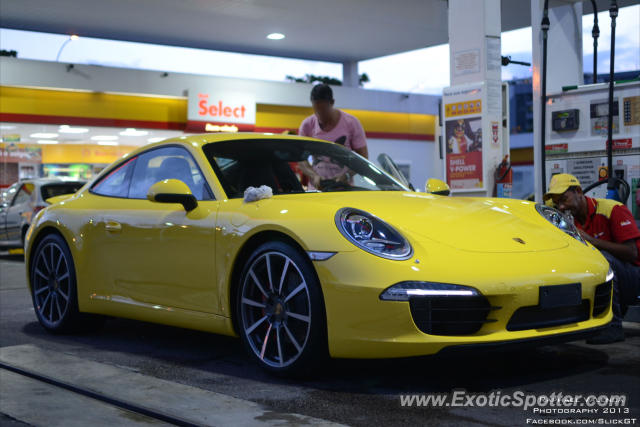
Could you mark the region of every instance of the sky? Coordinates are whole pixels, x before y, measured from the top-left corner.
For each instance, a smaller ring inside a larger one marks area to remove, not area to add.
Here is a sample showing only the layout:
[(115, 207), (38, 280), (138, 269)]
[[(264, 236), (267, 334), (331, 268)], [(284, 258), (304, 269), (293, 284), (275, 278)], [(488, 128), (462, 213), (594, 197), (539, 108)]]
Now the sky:
[[(282, 81), (289, 75), (300, 77), (306, 74), (314, 74), (342, 78), (342, 64), (294, 59), (127, 42), (81, 37), (61, 48), (69, 36), (4, 29), (0, 29), (0, 49), (18, 51), (18, 58), (50, 61), (54, 61), (59, 53), (61, 62), (187, 73)], [(449, 86), (449, 46), (446, 44), (359, 62), (359, 71), (367, 73), (371, 81), (364, 88), (411, 93), (441, 94), (443, 88)], [(615, 71), (640, 70), (640, 4), (620, 9), (617, 21)], [(531, 62), (531, 27), (502, 33), (502, 55), (511, 56), (513, 60)], [(610, 22), (608, 11), (598, 13), (600, 32), (598, 55), (598, 70), (605, 73), (609, 68)], [(583, 15), (583, 62), (585, 72), (591, 72), (593, 57), (592, 36), (593, 14)], [(502, 68), (503, 80), (530, 77), (532, 72), (529, 66), (510, 65)]]
[[(372, 81), (368, 88), (381, 89), (417, 93), (441, 94), (443, 87), (449, 86), (449, 45), (437, 46), (360, 62), (359, 67), (360, 72), (367, 72)], [(640, 5), (620, 9), (616, 24), (616, 46), (614, 67), (616, 71), (629, 71), (640, 70)], [(509, 56), (513, 59), (531, 63), (532, 35), (531, 27), (501, 33), (501, 50), (503, 56)], [(610, 19), (608, 11), (598, 13), (600, 33), (598, 41), (598, 72), (609, 71), (610, 31)], [(583, 59), (584, 71), (593, 72), (593, 40), (591, 34), (593, 23), (593, 14), (583, 15)], [(531, 67), (513, 64), (502, 68), (502, 80), (531, 77)]]

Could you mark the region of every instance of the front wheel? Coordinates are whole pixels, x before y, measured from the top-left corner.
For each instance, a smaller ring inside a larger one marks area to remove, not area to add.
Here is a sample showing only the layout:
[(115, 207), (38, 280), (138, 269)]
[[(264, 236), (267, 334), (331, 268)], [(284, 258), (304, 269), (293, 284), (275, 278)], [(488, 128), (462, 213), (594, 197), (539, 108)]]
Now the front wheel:
[(255, 250), (244, 267), (237, 293), (237, 310), (239, 331), (245, 346), (252, 357), (264, 368), (274, 373), (298, 374), (325, 359), (327, 354), (326, 323), (322, 292), (311, 263), (297, 250), (284, 242), (270, 242), (262, 245)]
[(39, 322), (47, 331), (55, 333), (65, 333), (88, 328), (99, 327), (102, 320), (101, 318), (81, 314), (78, 309), (75, 268), (69, 248), (63, 238), (56, 234), (49, 234), (40, 241), (35, 249), (30, 268), (32, 302)]

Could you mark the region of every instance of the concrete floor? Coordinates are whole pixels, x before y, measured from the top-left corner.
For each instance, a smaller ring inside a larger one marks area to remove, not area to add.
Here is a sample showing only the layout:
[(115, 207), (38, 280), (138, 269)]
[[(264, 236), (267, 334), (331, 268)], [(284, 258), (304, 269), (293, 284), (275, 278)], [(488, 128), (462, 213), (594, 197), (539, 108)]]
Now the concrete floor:
[[(627, 341), (607, 346), (590, 346), (580, 342), (544, 347), (531, 351), (460, 357), (428, 357), (398, 360), (334, 360), (311, 379), (301, 381), (285, 380), (268, 375), (251, 363), (238, 339), (145, 323), (119, 319), (110, 320), (98, 334), (49, 335), (37, 323), (26, 288), (23, 258), (19, 256), (0, 256), (0, 352), (15, 351), (15, 346), (32, 345), (39, 352), (50, 351), (52, 355), (64, 355), (66, 370), (85, 363), (98, 363), (106, 369), (120, 369), (123, 374), (134, 373), (149, 381), (165, 380), (169, 389), (184, 387), (235, 399), (239, 402), (277, 416), (257, 419), (255, 424), (294, 425), (301, 419), (293, 418), (283, 422), (282, 414), (297, 414), (321, 424), (331, 422), (367, 427), (374, 423), (388, 425), (524, 425), (534, 414), (521, 408), (467, 407), (407, 408), (400, 405), (400, 394), (443, 393), (462, 388), (473, 393), (499, 391), (503, 394), (519, 391), (548, 394), (560, 391), (566, 394), (626, 394), (628, 413), (621, 415), (597, 415), (604, 419), (640, 418), (640, 324), (625, 322)], [(47, 405), (58, 391), (49, 389), (44, 393), (17, 393), (18, 386), (7, 387), (2, 380), (0, 391), (0, 408), (22, 404), (35, 409)], [(0, 425), (43, 425), (33, 419), (15, 417), (1, 409)], [(82, 404), (69, 405), (72, 410), (82, 411), (94, 425), (106, 425), (99, 415), (104, 408), (92, 411)], [(123, 424), (145, 423), (145, 420), (127, 418)], [(576, 416), (546, 415), (546, 419), (571, 418)], [(209, 410), (220, 415), (224, 410), (214, 405)], [(172, 398), (167, 398), (167, 407), (171, 407)], [(143, 394), (136, 399), (145, 402)]]

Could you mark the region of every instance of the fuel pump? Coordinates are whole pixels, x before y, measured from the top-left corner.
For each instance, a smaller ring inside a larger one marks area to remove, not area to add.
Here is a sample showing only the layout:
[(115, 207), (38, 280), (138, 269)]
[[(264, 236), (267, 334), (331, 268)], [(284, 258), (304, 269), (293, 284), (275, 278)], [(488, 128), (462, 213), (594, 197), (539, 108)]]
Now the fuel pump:
[[(615, 31), (618, 9), (616, 1), (611, 1), (609, 12), (611, 20), (611, 38), (609, 83), (596, 83), (597, 65), (594, 61), (594, 83), (585, 85), (563, 87), (561, 92), (546, 94), (546, 32), (550, 26), (546, 13), (546, 2), (541, 25), (543, 36), (543, 55), (541, 104), (542, 130), (542, 172), (543, 194), (552, 176), (558, 173), (571, 173), (579, 179), (586, 194), (592, 197), (613, 199), (626, 203), (636, 220), (640, 220), (640, 209), (635, 202), (640, 184), (640, 79), (614, 82), (615, 43)], [(599, 33), (597, 21), (597, 10), (593, 9), (596, 16), (592, 33), (596, 50)]]

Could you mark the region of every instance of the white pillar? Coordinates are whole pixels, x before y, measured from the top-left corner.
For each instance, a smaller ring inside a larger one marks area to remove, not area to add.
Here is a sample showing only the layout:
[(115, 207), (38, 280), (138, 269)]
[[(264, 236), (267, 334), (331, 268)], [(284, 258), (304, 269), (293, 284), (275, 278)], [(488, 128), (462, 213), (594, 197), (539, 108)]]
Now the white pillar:
[(343, 63), (343, 86), (350, 87), (359, 87), (359, 83), (358, 62), (356, 61), (349, 61)]
[[(560, 92), (563, 86), (580, 85), (584, 83), (582, 53), (582, 10), (583, 6), (581, 1), (571, 2), (564, 0), (549, 0), (549, 6), (548, 15), (550, 23), (547, 41), (547, 63), (546, 84), (547, 94)], [(542, 187), (541, 176), (542, 172), (541, 133), (542, 46), (542, 38), (541, 23), (543, 15), (544, 0), (531, 0), (532, 34), (533, 98), (534, 116), (534, 161), (535, 191), (536, 201), (542, 201)], [(546, 121), (550, 121), (549, 112), (546, 113)], [(546, 141), (546, 146), (551, 142)]]
[(501, 56), (500, 49), (501, 21), (500, 0), (449, 0), (448, 26), (450, 57), (450, 69), (451, 87), (467, 83), (481, 82), (488, 79), (501, 81)]
[[(508, 153), (508, 143), (503, 136), (502, 121), (501, 52), (501, 19), (500, 0), (449, 0), (448, 27), (450, 55), (450, 76), (451, 86), (443, 90), (443, 103), (442, 114), (444, 123), (442, 139), (444, 151), (456, 133), (451, 129), (459, 120), (463, 120), (467, 130), (465, 136), (472, 132), (476, 138), (470, 137), (466, 143), (457, 144), (453, 151), (445, 155), (444, 163), (445, 179), (450, 183), (452, 194), (475, 196), (491, 196), (493, 192), (495, 169), (502, 159), (504, 153)], [(476, 144), (480, 139), (482, 143), (480, 150)], [(463, 150), (459, 154), (454, 150)]]

